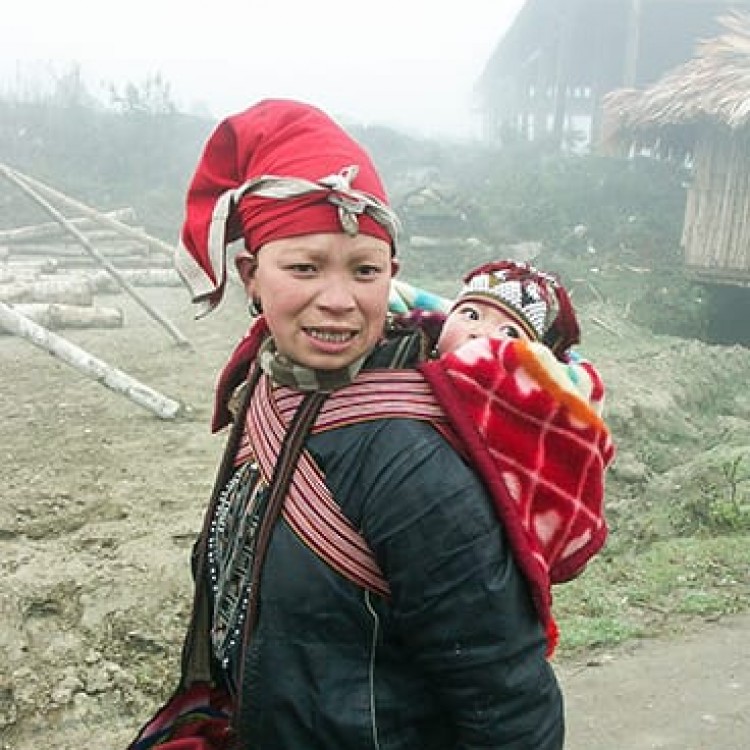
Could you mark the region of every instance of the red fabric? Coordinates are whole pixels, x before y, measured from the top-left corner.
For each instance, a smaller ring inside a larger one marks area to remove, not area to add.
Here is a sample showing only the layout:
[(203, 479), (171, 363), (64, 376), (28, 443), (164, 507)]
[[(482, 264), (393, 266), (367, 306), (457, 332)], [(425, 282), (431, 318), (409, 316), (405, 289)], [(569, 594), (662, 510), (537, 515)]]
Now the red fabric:
[(212, 744), (204, 738), (198, 737), (187, 738), (167, 741), (157, 746), (165, 750), (228, 750), (229, 745), (218, 746)]
[[(226, 191), (237, 188), (250, 179), (266, 175), (301, 178), (317, 181), (352, 165), (360, 167), (352, 186), (387, 202), (386, 192), (367, 152), (324, 112), (309, 105), (289, 100), (269, 99), (221, 122), (208, 140), (188, 190), (186, 216), (181, 235), (182, 245), (216, 284), (217, 274), (208, 255), (208, 237), (216, 201)], [(310, 198), (280, 200), (249, 196), (242, 200), (239, 212), (229, 218), (226, 242), (230, 243), (244, 235), (247, 248), (253, 252), (269, 240), (309, 233), (342, 231), (337, 211), (321, 194)], [(390, 241), (387, 231), (370, 217), (362, 215), (360, 219), (360, 231)]]
[(261, 316), (256, 318), (247, 333), (238, 344), (221, 372), (217, 383), (211, 427), (212, 432), (217, 432), (232, 422), (232, 415), (229, 408), (229, 402), (233, 392), (247, 377), (250, 366), (257, 354), (260, 344), (269, 331), (265, 318)]
[(176, 727), (170, 740), (160, 745), (165, 750), (222, 750), (229, 747), (231, 736), (228, 718), (213, 718), (184, 724)]
[(157, 747), (167, 750), (228, 750), (232, 745), (232, 731), (230, 726), (231, 702), (227, 693), (200, 682), (186, 689), (177, 691), (139, 733), (127, 750), (148, 750)]
[[(575, 577), (603, 545), (608, 531), (603, 511), (605, 472), (615, 453), (610, 434), (601, 419), (580, 396), (560, 387), (535, 357), (527, 342), (520, 340), (479, 339), (471, 345), (420, 366), (471, 460), (490, 491), (520, 566), (531, 585), (532, 594), (544, 622), (552, 629), (550, 583), (560, 583)], [(591, 399), (602, 400), (603, 384), (592, 364), (581, 365), (591, 376), (593, 387)]]

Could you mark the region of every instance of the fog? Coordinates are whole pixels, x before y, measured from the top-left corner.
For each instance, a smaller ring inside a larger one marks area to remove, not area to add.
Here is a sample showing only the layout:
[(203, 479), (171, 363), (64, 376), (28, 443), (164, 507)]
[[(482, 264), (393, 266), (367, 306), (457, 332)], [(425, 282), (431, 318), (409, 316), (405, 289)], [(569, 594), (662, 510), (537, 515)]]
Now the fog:
[(107, 84), (140, 83), (159, 72), (170, 85), (175, 103), (186, 112), (207, 112), (219, 118), (242, 109), (260, 98), (281, 96), (304, 99), (346, 119), (365, 124), (384, 124), (421, 136), (467, 138), (478, 136), (478, 119), (472, 107), (472, 90), (494, 49), (525, 0), (466, 0), (460, 3), (435, 3), (430, 0), (382, 0), (377, 3), (346, 3), (326, 5), (300, 0), (262, 4), (232, 0), (216, 4), (134, 0), (117, 7), (85, 0), (71, 0), (65, 3), (15, 2), (4, 6), (0, 58), (0, 94), (44, 89), (72, 65), (78, 65), (92, 93), (106, 97)]

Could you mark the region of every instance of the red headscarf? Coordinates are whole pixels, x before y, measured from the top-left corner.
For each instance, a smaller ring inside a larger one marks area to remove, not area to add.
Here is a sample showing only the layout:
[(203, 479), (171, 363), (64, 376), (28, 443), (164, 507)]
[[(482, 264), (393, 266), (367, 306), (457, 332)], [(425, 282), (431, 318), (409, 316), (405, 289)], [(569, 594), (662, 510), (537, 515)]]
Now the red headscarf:
[(193, 302), (208, 303), (209, 310), (221, 301), (225, 282), (226, 248), (229, 243), (244, 237), (246, 251), (252, 253), (271, 240), (311, 233), (330, 232), (365, 233), (388, 241), (395, 248), (398, 220), (389, 207), (385, 189), (367, 152), (324, 112), (307, 104), (289, 100), (264, 100), (252, 107), (221, 122), (207, 142), (188, 190), (185, 219), (176, 256), (177, 269), (193, 293)]

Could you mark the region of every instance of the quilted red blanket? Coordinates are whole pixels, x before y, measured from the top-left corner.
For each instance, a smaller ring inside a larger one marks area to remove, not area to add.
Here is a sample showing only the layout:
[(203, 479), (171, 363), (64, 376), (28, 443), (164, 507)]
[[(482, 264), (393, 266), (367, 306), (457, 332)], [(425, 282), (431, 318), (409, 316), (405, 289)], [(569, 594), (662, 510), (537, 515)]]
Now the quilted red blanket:
[[(603, 508), (605, 473), (615, 454), (611, 435), (600, 415), (605, 390), (597, 369), (587, 361), (559, 362), (545, 346), (517, 339), (505, 340), (479, 338), (438, 360), (423, 364), (421, 370), (447, 415), (469, 461), (476, 467), (492, 494), (497, 513), (502, 520), (540, 611), (549, 611), (551, 604), (550, 584), (564, 582), (578, 575), (604, 543), (608, 532)], [(552, 649), (556, 640), (556, 627), (550, 619), (547, 623)]]

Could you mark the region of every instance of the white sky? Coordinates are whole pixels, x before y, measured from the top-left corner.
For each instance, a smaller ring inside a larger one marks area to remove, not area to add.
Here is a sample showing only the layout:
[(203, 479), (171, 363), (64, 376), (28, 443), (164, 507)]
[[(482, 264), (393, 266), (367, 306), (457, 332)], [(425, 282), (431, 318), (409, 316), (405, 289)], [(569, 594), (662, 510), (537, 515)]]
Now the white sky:
[(19, 91), (31, 80), (43, 87), (45, 79), (77, 62), (94, 93), (102, 94), (101, 82), (140, 84), (158, 71), (170, 83), (174, 100), (187, 111), (203, 104), (217, 119), (241, 110), (263, 97), (290, 97), (305, 100), (334, 114), (360, 123), (389, 125), (421, 135), (466, 138), (478, 134), (478, 119), (472, 112), (472, 89), (502, 35), (525, 0), (223, 0), (127, 0), (118, 4), (101, 0), (9, 0), (0, 12), (0, 92)]

